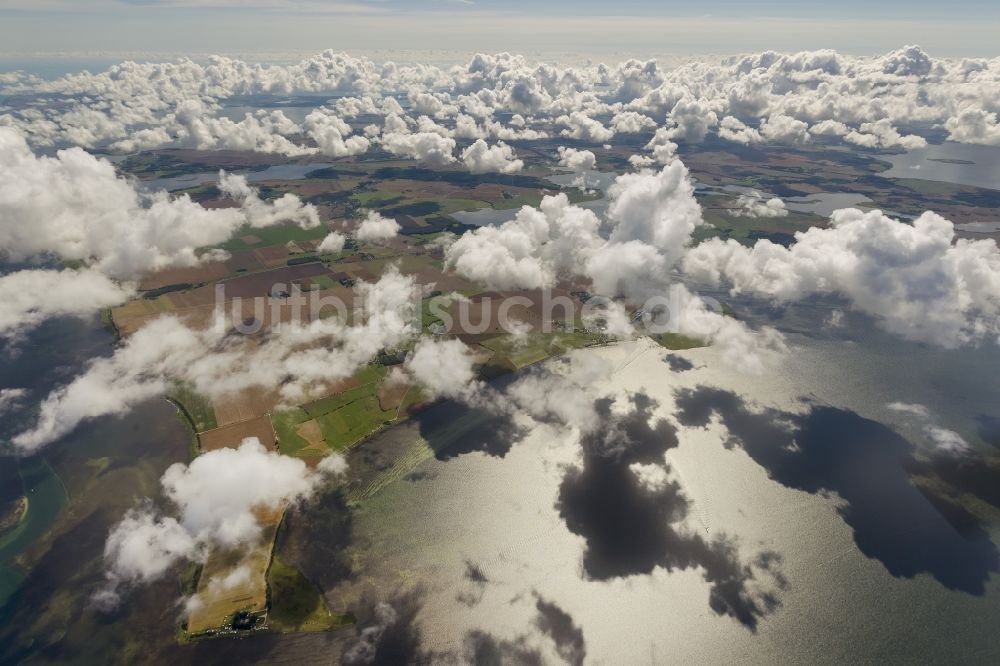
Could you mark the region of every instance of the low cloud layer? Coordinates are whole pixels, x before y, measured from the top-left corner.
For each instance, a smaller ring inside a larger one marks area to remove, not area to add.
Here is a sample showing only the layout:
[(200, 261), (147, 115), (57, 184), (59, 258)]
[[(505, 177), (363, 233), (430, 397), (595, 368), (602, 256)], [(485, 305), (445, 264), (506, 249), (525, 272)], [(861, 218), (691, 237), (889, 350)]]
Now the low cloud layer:
[(929, 211), (909, 224), (892, 219), (879, 211), (848, 209), (833, 212), (829, 229), (812, 228), (796, 234), (794, 243), (787, 248), (763, 239), (750, 248), (731, 240), (711, 239), (689, 250), (684, 260), (684, 271), (694, 278), (715, 284), (728, 283), (734, 292), (753, 294), (783, 302), (795, 301), (813, 294), (834, 293), (847, 299), (853, 308), (872, 316), (884, 328), (905, 338), (950, 347), (984, 339), (995, 340), (1000, 333), (1000, 251), (993, 240), (956, 240), (953, 223)]
[(202, 260), (196, 250), (225, 241), (242, 225), (264, 227), (287, 220), (309, 228), (320, 223), (315, 209), (289, 193), (273, 202), (263, 202), (243, 176), (221, 174), (219, 189), (242, 205), (237, 208), (206, 209), (185, 195), (170, 197), (166, 192), (146, 193), (138, 190), (132, 182), (117, 175), (112, 164), (77, 148), (59, 151), (55, 157), (36, 156), (16, 131), (0, 127), (0, 163), (6, 176), (0, 188), (0, 247), (8, 258), (19, 260), (50, 254), (66, 260), (85, 262), (111, 278), (127, 279), (167, 267), (195, 265)]
[(163, 393), (175, 381), (185, 381), (200, 393), (211, 397), (224, 396), (249, 388), (279, 389), (281, 396), (291, 404), (299, 404), (316, 390), (349, 376), (376, 356), (381, 349), (398, 347), (418, 333), (413, 321), (412, 305), (420, 291), (414, 280), (391, 268), (375, 283), (358, 283), (360, 307), (353, 322), (331, 316), (306, 323), (291, 323), (260, 342), (240, 336), (228, 336), (224, 327), (192, 329), (173, 316), (156, 319), (132, 335), (111, 357), (95, 359), (82, 374), (50, 393), (41, 403), (35, 425), (12, 438), (13, 447), (23, 453), (31, 452), (63, 436), (84, 421), (121, 412)]
[(19, 271), (0, 277), (0, 338), (14, 338), (51, 317), (58, 316), (91, 317), (98, 310), (120, 304), (134, 295), (134, 289), (128, 285), (119, 284), (94, 269), (68, 270), (47, 270), (35, 269)]
[[(534, 140), (555, 132), (569, 139), (601, 145), (619, 134), (662, 129), (664, 141), (696, 143), (712, 136), (744, 144), (770, 142), (802, 145), (818, 138), (870, 149), (922, 147), (926, 139), (899, 128), (941, 125), (953, 141), (997, 145), (1000, 135), (994, 91), (1000, 74), (996, 59), (937, 59), (918, 46), (908, 45), (880, 56), (855, 58), (828, 49), (785, 54), (769, 51), (733, 57), (692, 59), (673, 68), (652, 60), (570, 67), (530, 63), (524, 56), (477, 54), (463, 65), (447, 68), (423, 64), (379, 63), (330, 50), (291, 64), (264, 66), (215, 55), (204, 62), (122, 63), (105, 72), (72, 74), (50, 81), (28, 76), (13, 76), (2, 82), (8, 95), (61, 96), (61, 105), (9, 109), (0, 122), (20, 129), (38, 146), (73, 145), (129, 151), (165, 146), (264, 151), (291, 156), (321, 153), (333, 157), (357, 155), (377, 145), (390, 152), (441, 165), (455, 161), (456, 140)], [(282, 110), (261, 110), (233, 120), (220, 113), (220, 100), (239, 95), (337, 95), (336, 103), (314, 110), (301, 122), (292, 121)], [(382, 116), (387, 122), (381, 133), (359, 132), (347, 122), (361, 115)], [(507, 126), (493, 119), (500, 113), (511, 117)]]
[(383, 216), (375, 211), (371, 211), (360, 223), (354, 233), (356, 239), (363, 242), (372, 242), (377, 243), (385, 241), (397, 235), (401, 227), (394, 219)]
[(264, 510), (276, 511), (311, 496), (325, 479), (342, 474), (347, 469), (343, 459), (335, 455), (323, 459), (315, 471), (309, 470), (303, 461), (269, 451), (255, 438), (249, 438), (236, 449), (225, 448), (209, 451), (195, 458), (190, 464), (176, 463), (167, 469), (161, 478), (162, 492), (173, 508), (170, 514), (160, 512), (147, 502), (132, 510), (112, 529), (105, 546), (106, 584), (94, 597), (104, 607), (116, 605), (123, 588), (157, 580), (180, 561), (203, 561), (211, 549), (248, 550), (258, 542), (262, 530), (255, 511)]
[[(669, 320), (672, 331), (718, 343), (723, 348), (725, 360), (741, 370), (759, 372), (783, 346), (779, 335), (769, 328), (753, 333), (744, 324), (710, 309), (705, 302), (674, 281), (671, 272), (689, 250), (692, 233), (704, 222), (688, 171), (680, 160), (673, 160), (658, 171), (646, 170), (619, 176), (609, 190), (609, 202), (606, 224), (591, 210), (571, 204), (565, 194), (544, 197), (538, 208), (522, 207), (513, 220), (497, 226), (486, 226), (464, 234), (446, 249), (445, 265), (467, 278), (494, 289), (533, 289), (553, 286), (561, 279), (584, 277), (590, 281), (594, 293), (642, 307), (652, 299), (669, 300)], [(609, 326), (608, 332), (622, 338), (631, 335), (633, 328), (621, 302), (608, 302), (601, 316)]]

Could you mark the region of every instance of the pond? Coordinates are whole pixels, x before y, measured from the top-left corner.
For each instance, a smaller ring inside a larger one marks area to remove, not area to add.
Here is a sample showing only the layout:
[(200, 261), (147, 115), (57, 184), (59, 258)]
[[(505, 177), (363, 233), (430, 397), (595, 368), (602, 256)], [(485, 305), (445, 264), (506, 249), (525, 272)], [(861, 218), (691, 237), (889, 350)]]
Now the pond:
[(890, 162), (893, 167), (879, 175), (892, 178), (913, 178), (946, 182), (993, 189), (1000, 189), (1000, 146), (986, 146), (946, 142), (896, 155), (879, 155), (879, 159)]

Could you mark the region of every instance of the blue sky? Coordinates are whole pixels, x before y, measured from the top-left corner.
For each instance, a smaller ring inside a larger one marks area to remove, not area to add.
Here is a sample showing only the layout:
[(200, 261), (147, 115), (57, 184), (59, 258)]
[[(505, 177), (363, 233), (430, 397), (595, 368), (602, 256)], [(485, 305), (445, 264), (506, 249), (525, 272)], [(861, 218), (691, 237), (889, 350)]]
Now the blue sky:
[(834, 3), (812, 3), (799, 0), (768, 0), (761, 2), (730, 0), (674, 1), (507, 0), (0, 0), (0, 51), (7, 53), (97, 52), (210, 53), (260, 54), (316, 51), (326, 48), (351, 51), (434, 50), (459, 51), (519, 51), (527, 53), (578, 52), (604, 57), (619, 55), (734, 53), (766, 49), (789, 50), (830, 47), (849, 53), (875, 53), (917, 42), (936, 55), (1000, 56), (996, 35), (1000, 33), (1000, 2), (980, 0), (959, 2), (840, 0)]

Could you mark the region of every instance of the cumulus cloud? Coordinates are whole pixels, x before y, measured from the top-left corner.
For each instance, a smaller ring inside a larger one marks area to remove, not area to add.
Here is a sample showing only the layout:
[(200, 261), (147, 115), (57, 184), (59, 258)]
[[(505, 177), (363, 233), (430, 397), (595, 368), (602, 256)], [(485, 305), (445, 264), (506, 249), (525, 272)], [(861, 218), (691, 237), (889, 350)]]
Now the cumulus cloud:
[(346, 242), (346, 238), (343, 234), (336, 232), (329, 232), (323, 239), (317, 249), (321, 252), (336, 254), (342, 252)]
[[(468, 278), (496, 289), (529, 289), (552, 286), (559, 277), (586, 277), (596, 294), (612, 297), (622, 296), (635, 306), (671, 290), (671, 330), (719, 344), (726, 362), (748, 372), (759, 372), (783, 350), (782, 337), (770, 328), (754, 332), (741, 323), (717, 313), (679, 285), (671, 285), (670, 270), (683, 258), (695, 229), (703, 222), (686, 167), (678, 159), (657, 172), (647, 171), (619, 176), (609, 189), (608, 238), (600, 236), (601, 221), (592, 211), (571, 205), (564, 194), (544, 198), (539, 208), (523, 207), (513, 220), (498, 226), (483, 227), (463, 235), (446, 249), (445, 266)], [(592, 316), (611, 334), (625, 338), (633, 333), (633, 325), (621, 302), (612, 300)]]
[(590, 117), (580, 111), (574, 111), (568, 115), (559, 117), (556, 122), (567, 127), (561, 133), (562, 135), (591, 143), (602, 143), (610, 140), (614, 135), (614, 130), (605, 127), (601, 122)]
[(381, 139), (382, 148), (393, 154), (406, 157), (425, 162), (434, 166), (444, 166), (455, 161), (453, 154), (456, 144), (454, 139), (431, 132), (406, 133), (398, 132), (384, 133)]
[(761, 123), (759, 129), (760, 134), (765, 140), (777, 143), (802, 144), (809, 142), (811, 138), (805, 122), (784, 114), (776, 113), (765, 119)]
[(563, 146), (558, 146), (558, 152), (559, 158), (558, 162), (559, 166), (568, 168), (576, 172), (580, 172), (594, 169), (596, 165), (596, 156), (591, 150), (581, 150)]
[(654, 129), (657, 123), (650, 117), (634, 111), (625, 111), (617, 113), (612, 119), (611, 128), (617, 133), (637, 133), (646, 130)]
[(597, 426), (597, 415), (593, 409), (593, 401), (600, 389), (611, 377), (614, 371), (614, 365), (606, 359), (591, 353), (573, 351), (558, 360), (524, 375), (506, 389), (505, 396), (516, 407), (537, 420), (544, 422), (555, 422), (587, 433)]
[(780, 198), (774, 197), (767, 199), (757, 190), (749, 193), (740, 195), (735, 203), (735, 207), (730, 209), (730, 213), (738, 216), (760, 218), (784, 217), (789, 214), (784, 202)]
[(350, 125), (327, 109), (321, 107), (307, 115), (303, 124), (303, 129), (316, 143), (319, 150), (322, 154), (337, 158), (362, 154), (369, 149), (371, 142), (363, 136), (352, 136), (352, 130)]
[(297, 196), (287, 193), (274, 200), (266, 202), (260, 199), (258, 190), (249, 184), (245, 176), (226, 173), (220, 169), (218, 187), (222, 193), (241, 204), (241, 209), (245, 216), (246, 223), (253, 227), (267, 227), (281, 222), (290, 221), (306, 229), (318, 226), (320, 222), (316, 208), (310, 204), (303, 204)]
[(20, 403), (27, 393), (26, 389), (16, 388), (4, 388), (0, 390), (0, 416), (4, 415), (15, 409)]
[(898, 402), (892, 402), (887, 405), (888, 408), (895, 411), (923, 418), (929, 418), (929, 411), (927, 407), (921, 404)]
[(683, 252), (694, 229), (702, 223), (701, 209), (694, 197), (694, 189), (686, 167), (681, 161), (675, 161), (657, 172), (642, 172), (618, 176), (608, 193), (611, 200), (608, 210), (608, 217), (614, 224), (610, 237), (611, 242), (641, 241), (654, 247), (664, 255), (669, 266), (673, 265)]
[[(207, 114), (201, 102), (197, 100), (187, 100), (178, 104), (173, 116), (176, 124), (177, 142), (181, 145), (203, 150), (238, 150), (271, 153), (293, 156), (311, 154), (316, 150), (293, 143), (286, 135), (300, 134), (302, 128), (286, 117), (281, 110), (247, 112), (242, 120), (235, 122), (225, 117), (215, 117)], [(143, 145), (135, 145), (132, 138), (112, 145), (116, 150), (131, 150), (151, 146), (150, 136), (146, 136)]]
[(326, 478), (340, 474), (346, 469), (343, 458), (335, 454), (325, 459), (315, 471), (308, 469), (302, 460), (267, 450), (256, 438), (247, 438), (236, 449), (224, 448), (205, 452), (188, 464), (176, 463), (166, 470), (160, 480), (164, 495), (178, 516), (162, 515), (148, 503), (132, 510), (112, 530), (105, 545), (106, 585), (97, 593), (97, 601), (106, 606), (113, 605), (118, 599), (122, 587), (150, 582), (161, 578), (173, 565), (184, 560), (203, 560), (211, 548), (239, 551), (255, 544), (260, 539), (261, 527), (255, 512), (261, 510), (278, 510), (310, 496)]
[(598, 330), (613, 338), (624, 340), (632, 337), (637, 333), (630, 317), (623, 303), (613, 300), (603, 300), (602, 302), (596, 303), (582, 314), (583, 324), (592, 330)]
[(989, 112), (983, 109), (970, 107), (964, 109), (955, 116), (951, 117), (946, 121), (945, 126), (949, 132), (949, 140), (965, 143), (991, 145), (1000, 145), (1000, 126), (995, 112)]
[(718, 121), (716, 113), (701, 101), (688, 98), (684, 98), (678, 101), (674, 106), (669, 115), (669, 119), (675, 126), (669, 130), (669, 139), (682, 139), (687, 142), (698, 142), (704, 139), (710, 128), (714, 127)]
[(469, 396), (475, 389), (475, 374), (473, 368), (475, 356), (469, 348), (458, 339), (438, 340), (430, 338), (422, 338), (407, 358), (404, 368), (414, 381), (424, 388), (434, 397), (460, 398)]
[(668, 164), (674, 161), (676, 157), (677, 144), (670, 139), (674, 136), (674, 131), (664, 128), (660, 128), (655, 133), (652, 139), (644, 147), (652, 152), (652, 160), (662, 165)]
[(461, 159), (470, 172), (477, 173), (495, 172), (500, 173), (513, 173), (521, 170), (524, 165), (523, 160), (517, 159), (513, 149), (502, 141), (490, 147), (483, 139), (478, 139), (461, 153)]
[(884, 328), (905, 338), (952, 347), (1000, 334), (1000, 252), (993, 240), (955, 240), (953, 223), (929, 211), (909, 224), (891, 219), (880, 211), (845, 209), (831, 215), (831, 227), (796, 233), (796, 242), (787, 248), (762, 239), (749, 249), (731, 240), (712, 239), (694, 247), (684, 259), (684, 269), (694, 277), (716, 283), (726, 280), (734, 291), (761, 295), (780, 301), (793, 301), (815, 293), (835, 293), (849, 300), (852, 307), (875, 318)]
[(385, 217), (375, 211), (370, 211), (362, 221), (354, 232), (355, 238), (363, 242), (373, 242), (378, 243), (389, 239), (397, 235), (401, 227), (394, 219)]
[(0, 338), (13, 338), (36, 326), (49, 317), (58, 316), (90, 317), (98, 310), (120, 304), (132, 296), (135, 290), (130, 286), (118, 284), (96, 270), (90, 269), (68, 270), (48, 270), (34, 269), (14, 272), (0, 277)]
[(590, 252), (603, 242), (597, 234), (601, 222), (593, 212), (570, 204), (565, 194), (546, 196), (538, 209), (526, 206), (521, 208), (514, 219), (499, 226), (483, 227), (463, 235), (446, 249), (446, 266), (466, 277), (498, 289), (535, 288), (552, 285), (558, 273), (580, 274)]
[(938, 451), (953, 455), (960, 455), (970, 452), (971, 448), (964, 438), (957, 432), (936, 426), (930, 425), (926, 428), (927, 435), (933, 441)]
[(719, 124), (718, 136), (722, 139), (745, 145), (760, 143), (764, 140), (759, 131), (747, 125), (738, 119), (732, 116), (725, 116)]
[(35, 425), (12, 438), (13, 447), (23, 452), (32, 452), (72, 431), (81, 421), (124, 412), (145, 400), (161, 395), (175, 381), (186, 381), (198, 392), (211, 397), (226, 396), (252, 387), (279, 388), (282, 399), (298, 405), (317, 389), (351, 375), (377, 355), (381, 349), (398, 347), (418, 333), (414, 323), (413, 304), (419, 297), (419, 289), (412, 277), (404, 276), (391, 266), (376, 283), (359, 283), (356, 288), (359, 304), (352, 322), (329, 316), (304, 323), (293, 322), (282, 326), (262, 341), (252, 342), (240, 336), (228, 336), (225, 326), (212, 326), (201, 331), (190, 328), (174, 317), (166, 316), (150, 322), (128, 338), (111, 357), (94, 359), (84, 372), (65, 385), (55, 389), (42, 401)]
[[(523, 56), (475, 54), (465, 66), (442, 68), (426, 64), (377, 63), (330, 50), (288, 65), (263, 65), (217, 56), (203, 62), (121, 63), (104, 72), (71, 74), (51, 81), (24, 75), (8, 75), (0, 81), (9, 95), (60, 97), (59, 106), (19, 106), (6, 111), (0, 122), (24, 131), (35, 145), (106, 146), (129, 151), (170, 144), (212, 149), (254, 150), (293, 155), (317, 153), (339, 156), (362, 153), (378, 131), (355, 136), (341, 120), (363, 116), (385, 116), (384, 147), (396, 154), (450, 163), (447, 138), (515, 140), (541, 138), (552, 124), (562, 128), (563, 135), (594, 143), (605, 143), (614, 132), (634, 133), (654, 129), (654, 119), (669, 118), (665, 130), (686, 141), (698, 141), (716, 125), (721, 138), (747, 144), (765, 140), (799, 143), (809, 135), (789, 118), (812, 126), (828, 120), (853, 128), (833, 137), (892, 147), (896, 140), (861, 126), (885, 122), (893, 126), (947, 124), (955, 141), (994, 141), (996, 104), (993, 94), (1000, 76), (997, 60), (933, 58), (918, 46), (907, 46), (879, 57), (850, 57), (828, 50), (787, 53), (770, 51), (729, 58), (705, 57), (667, 68), (652, 60), (570, 67), (529, 63)], [(320, 109), (300, 125), (277, 110), (262, 110), (234, 120), (216, 116), (221, 101), (234, 95), (334, 94), (334, 112)], [(444, 127), (455, 118), (451, 137), (435, 129), (438, 139), (406, 137), (417, 123), (405, 115), (410, 111)], [(492, 119), (497, 113), (513, 113), (510, 127), (504, 127)], [(905, 138), (898, 145), (919, 144), (919, 137)], [(410, 103), (405, 110), (395, 98), (404, 94)], [(608, 127), (596, 118), (611, 118)]]
[(886, 404), (889, 409), (916, 419), (918, 423), (922, 423), (923, 430), (928, 439), (933, 445), (936, 451), (952, 456), (962, 456), (972, 452), (972, 448), (968, 443), (959, 433), (942, 427), (932, 422), (932, 416), (930, 410), (925, 406), (920, 404), (897, 402)]
[(87, 262), (109, 277), (128, 279), (165, 267), (194, 265), (202, 261), (197, 249), (222, 242), (243, 225), (264, 226), (290, 219), (305, 227), (319, 224), (315, 208), (288, 194), (273, 202), (263, 202), (242, 176), (221, 176), (219, 187), (242, 203), (240, 208), (205, 209), (185, 195), (172, 198), (165, 192), (146, 194), (136, 189), (131, 182), (116, 175), (113, 165), (78, 148), (58, 151), (55, 157), (36, 157), (18, 132), (0, 127), (0, 160), (5, 176), (0, 186), (0, 247), (9, 258), (22, 259), (52, 253), (64, 259)]

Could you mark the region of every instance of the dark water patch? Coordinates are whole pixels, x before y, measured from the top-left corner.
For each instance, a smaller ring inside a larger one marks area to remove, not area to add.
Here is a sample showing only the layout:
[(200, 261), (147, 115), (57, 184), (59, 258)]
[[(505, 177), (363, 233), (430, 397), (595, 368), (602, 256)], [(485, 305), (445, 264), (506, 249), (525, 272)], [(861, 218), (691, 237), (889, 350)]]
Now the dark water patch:
[(456, 593), (456, 600), (460, 603), (468, 607), (472, 607), (476, 605), (481, 601), (486, 591), (486, 587), (490, 582), (484, 571), (476, 564), (469, 560), (466, 560), (463, 578), (464, 583), (463, 588)]
[(14, 560), (30, 548), (34, 542), (46, 533), (54, 524), (67, 503), (66, 491), (60, 478), (44, 458), (38, 455), (29, 458), (16, 460), (17, 490), (23, 492), (28, 505), (19, 523), (0, 536), (0, 570), (2, 574), (0, 585), (0, 606), (6, 604), (10, 596), (23, 582), (20, 572), (14, 565)]
[(404, 478), (405, 481), (415, 483), (433, 479), (435, 475), (428, 470), (422, 469), (417, 469), (407, 474)]
[(920, 491), (948, 523), (959, 533), (967, 535), (981, 529), (985, 525), (981, 519), (947, 496), (933, 489), (917, 485)]
[(945, 452), (936, 452), (929, 457), (907, 461), (906, 467), (912, 474), (937, 479), (955, 495), (967, 493), (996, 507), (1000, 507), (1000, 459), (994, 456), (989, 458), (973, 450), (959, 453)]
[(716, 415), (729, 432), (728, 446), (738, 446), (767, 471), (769, 477), (783, 485), (815, 494), (836, 493), (845, 502), (837, 511), (853, 531), (856, 545), (862, 553), (881, 562), (894, 577), (910, 578), (926, 572), (947, 588), (982, 596), (987, 579), (1000, 568), (997, 549), (983, 528), (972, 526), (961, 534), (911, 481), (908, 468), (916, 464), (913, 445), (887, 426), (863, 418), (851, 411), (823, 406), (812, 406), (802, 415), (771, 409), (751, 410), (741, 397), (729, 391), (702, 386), (694, 389), (677, 391), (678, 421), (688, 427), (706, 427)]
[(586, 645), (582, 629), (576, 625), (571, 615), (566, 612), (555, 603), (536, 595), (536, 609), (538, 614), (534, 621), (536, 627), (553, 641), (557, 652), (566, 663), (575, 666), (582, 666), (586, 655)]
[(978, 424), (978, 434), (981, 439), (988, 444), (996, 448), (1000, 448), (1000, 418), (988, 415), (982, 414), (975, 417)]
[[(413, 420), (417, 425), (420, 435), (434, 451), (436, 459), (446, 460), (474, 452), (481, 452), (493, 457), (505, 457), (515, 442), (526, 436), (528, 430), (516, 424), (508, 414), (492, 411), (486, 408), (473, 407), (454, 401), (447, 400), (440, 402), (416, 415)], [(501, 392), (522, 373), (515, 373), (492, 381), (491, 386)]]
[(691, 370), (694, 368), (693, 363), (689, 360), (680, 355), (671, 353), (664, 356), (664, 360), (673, 372), (683, 372)]
[(283, 560), (295, 566), (309, 579), (325, 590), (331, 589), (351, 576), (352, 570), (347, 551), (353, 536), (353, 516), (345, 500), (341, 489), (335, 489), (315, 497), (299, 510), (287, 512), (276, 540), (275, 552), (279, 553)]
[(541, 666), (545, 663), (541, 654), (537, 649), (527, 645), (525, 636), (513, 640), (501, 639), (483, 630), (473, 630), (465, 636), (465, 662), (477, 666), (503, 666), (511, 664), (516, 664), (520, 666)]
[(480, 566), (469, 560), (466, 560), (464, 578), (472, 582), (479, 584), (485, 584), (490, 581)]
[(178, 613), (175, 603), (180, 594), (177, 582), (169, 579), (152, 586), (131, 590), (122, 607), (114, 614), (100, 613), (90, 607), (90, 596), (104, 583), (103, 554), (105, 540), (112, 527), (138, 499), (156, 493), (158, 477), (168, 465), (187, 456), (187, 432), (165, 401), (149, 401), (121, 418), (95, 419), (45, 451), (47, 459), (62, 479), (57, 492), (69, 495), (69, 504), (20, 557), (26, 578), (3, 609), (0, 624), (0, 661), (39, 658), (65, 663), (110, 663), (137, 644), (161, 650), (175, 642), (174, 628)]
[(759, 619), (779, 606), (777, 598), (772, 592), (762, 592), (754, 583), (757, 574), (771, 570), (781, 559), (772, 553), (750, 564), (741, 563), (736, 543), (723, 534), (708, 542), (697, 534), (686, 533), (679, 525), (688, 514), (690, 503), (675, 480), (652, 484), (643, 482), (630, 467), (634, 464), (663, 465), (664, 473), (671, 469), (662, 462), (666, 451), (679, 445), (676, 433), (669, 421), (652, 418), (658, 403), (643, 393), (629, 396), (629, 412), (612, 411), (613, 399), (600, 399), (594, 402), (601, 426), (581, 436), (582, 466), (568, 469), (561, 483), (556, 507), (570, 531), (585, 538), (586, 544), (583, 560), (584, 573), (589, 579), (600, 580), (650, 573), (658, 566), (670, 571), (701, 567), (705, 580), (711, 584), (709, 603), (715, 613), (732, 617), (751, 629), (755, 629)]
[(418, 589), (392, 597), (386, 601), (366, 600), (357, 615), (359, 619), (354, 640), (348, 643), (341, 658), (341, 663), (347, 666), (361, 665), (386, 666), (402, 664), (433, 664), (440, 658), (423, 646), (423, 637), (416, 618), (422, 606), (423, 592)]

